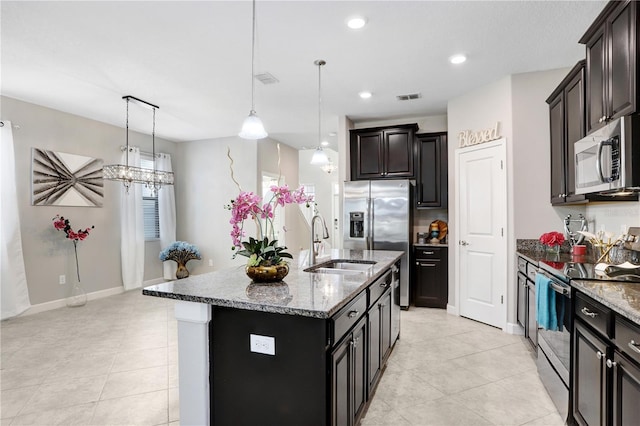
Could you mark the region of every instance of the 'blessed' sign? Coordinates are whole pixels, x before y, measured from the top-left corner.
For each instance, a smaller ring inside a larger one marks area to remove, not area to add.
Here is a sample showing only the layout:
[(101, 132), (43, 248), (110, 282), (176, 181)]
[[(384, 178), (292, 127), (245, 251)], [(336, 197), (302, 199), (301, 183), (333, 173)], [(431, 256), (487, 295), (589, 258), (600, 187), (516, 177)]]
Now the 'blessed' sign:
[(459, 147), (465, 147), (488, 142), (494, 140), (501, 138), (498, 132), (499, 122), (497, 122), (493, 128), (472, 132), (474, 131), (469, 130), (463, 131), (458, 134), (459, 143)]

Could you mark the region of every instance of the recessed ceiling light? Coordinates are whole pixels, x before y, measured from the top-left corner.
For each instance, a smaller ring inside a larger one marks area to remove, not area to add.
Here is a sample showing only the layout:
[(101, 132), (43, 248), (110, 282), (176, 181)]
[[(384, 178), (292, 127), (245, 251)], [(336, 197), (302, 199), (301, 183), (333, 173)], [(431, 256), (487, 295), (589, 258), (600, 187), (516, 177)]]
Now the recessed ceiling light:
[(329, 142), (327, 141), (322, 141), (321, 143), (322, 147), (323, 145), (324, 147), (329, 146)]
[(372, 93), (367, 91), (363, 91), (359, 93), (359, 96), (363, 99), (368, 99), (372, 97)]
[(366, 24), (366, 19), (362, 17), (352, 17), (354, 18), (350, 18), (347, 22), (348, 27), (352, 29), (359, 29), (363, 28)]
[(458, 54), (450, 57), (449, 59), (452, 64), (460, 64), (465, 62), (467, 58), (466, 57), (466, 56), (462, 54)]
[(333, 137), (337, 136), (337, 132), (331, 132), (330, 131), (329, 136)]

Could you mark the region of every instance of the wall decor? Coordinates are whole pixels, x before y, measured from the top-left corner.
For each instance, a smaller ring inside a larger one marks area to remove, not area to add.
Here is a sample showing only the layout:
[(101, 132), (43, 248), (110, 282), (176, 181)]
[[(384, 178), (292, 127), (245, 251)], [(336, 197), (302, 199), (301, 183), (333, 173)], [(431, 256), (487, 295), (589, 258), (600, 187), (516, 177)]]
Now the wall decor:
[(458, 134), (459, 144), (460, 148), (488, 142), (502, 138), (498, 132), (499, 122), (496, 122), (493, 128), (477, 131), (474, 132), (470, 130), (463, 131)]
[(103, 160), (79, 155), (32, 148), (32, 205), (37, 206), (53, 205), (58, 206), (74, 206), (101, 207), (103, 203), (103, 181), (102, 172)]

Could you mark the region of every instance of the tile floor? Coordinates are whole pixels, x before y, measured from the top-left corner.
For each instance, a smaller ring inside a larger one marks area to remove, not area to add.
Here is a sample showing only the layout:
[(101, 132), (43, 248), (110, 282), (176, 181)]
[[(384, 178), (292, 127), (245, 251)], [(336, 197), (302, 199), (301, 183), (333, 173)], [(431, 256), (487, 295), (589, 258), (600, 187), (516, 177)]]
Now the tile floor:
[[(173, 301), (144, 296), (134, 291), (90, 302), (82, 308), (64, 308), (1, 322), (0, 407), (0, 425), (179, 425), (179, 418), (176, 322), (173, 318)], [(363, 425), (560, 425), (564, 424), (537, 377), (534, 360), (522, 337), (505, 334), (498, 330), (469, 320), (448, 315), (442, 310), (414, 308), (402, 312), (401, 339), (396, 346), (368, 411), (362, 421)]]

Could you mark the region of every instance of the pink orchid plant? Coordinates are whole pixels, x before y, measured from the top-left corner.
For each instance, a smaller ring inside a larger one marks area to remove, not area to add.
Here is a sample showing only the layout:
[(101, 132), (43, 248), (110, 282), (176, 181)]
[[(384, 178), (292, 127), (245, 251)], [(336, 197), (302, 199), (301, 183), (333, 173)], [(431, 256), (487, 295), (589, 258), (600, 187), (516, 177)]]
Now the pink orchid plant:
[[(278, 246), (275, 238), (274, 217), (278, 206), (284, 207), (288, 204), (304, 204), (309, 208), (313, 203), (313, 197), (304, 193), (304, 188), (301, 187), (295, 190), (290, 190), (286, 184), (281, 186), (274, 185), (270, 186), (271, 195), (269, 200), (263, 203), (261, 197), (252, 192), (243, 191), (225, 207), (231, 211), (231, 217), (230, 222), (232, 229), (230, 233), (233, 245), (232, 250), (236, 250), (234, 257), (238, 254), (249, 258), (248, 266), (266, 266), (277, 265), (284, 262), (283, 258), (292, 258), (291, 254), (284, 251), (288, 248), (284, 246)], [(246, 235), (244, 227), (246, 219), (251, 219), (255, 222), (258, 232), (258, 238), (250, 237), (248, 242), (242, 240)]]

